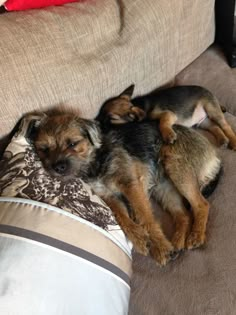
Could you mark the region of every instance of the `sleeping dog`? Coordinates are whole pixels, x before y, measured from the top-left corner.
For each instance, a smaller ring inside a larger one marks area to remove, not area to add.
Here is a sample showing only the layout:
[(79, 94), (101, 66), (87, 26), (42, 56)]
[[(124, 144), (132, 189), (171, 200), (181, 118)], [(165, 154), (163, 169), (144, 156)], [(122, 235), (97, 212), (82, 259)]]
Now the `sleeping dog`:
[(236, 150), (236, 137), (235, 133), (225, 118), (222, 111), (226, 111), (220, 105), (216, 97), (211, 92), (204, 88), (199, 86), (177, 86), (157, 91), (146, 95), (131, 99), (135, 85), (131, 85), (118, 96), (111, 99), (104, 103), (98, 116), (99, 120), (110, 122), (112, 124), (122, 124), (131, 121), (141, 121), (145, 119), (150, 120), (159, 120), (159, 126), (163, 139), (167, 143), (173, 143), (176, 139), (177, 135), (173, 127), (174, 123), (188, 127), (197, 126), (203, 129), (210, 131), (215, 137), (219, 146), (229, 146), (231, 149)]
[[(114, 126), (105, 132), (101, 129), (102, 124), (96, 121), (83, 119), (71, 114), (57, 114), (52, 116), (45, 116), (38, 124), (34, 140), (35, 149), (47, 170), (54, 175), (65, 179), (78, 176), (91, 186), (96, 193), (110, 206), (119, 224), (127, 236), (132, 242), (136, 251), (144, 255), (150, 254), (159, 265), (165, 265), (170, 259), (173, 252), (186, 248), (191, 249), (202, 245), (205, 241), (206, 226), (208, 218), (209, 204), (201, 193), (219, 174), (221, 164), (214, 148), (209, 141), (193, 130), (182, 126), (172, 126), (178, 137), (173, 145), (164, 143), (160, 134), (157, 122), (130, 123)], [(171, 242), (166, 238), (159, 223), (155, 219), (149, 197), (153, 197), (172, 215), (175, 225), (175, 231)], [(193, 212), (193, 223), (191, 227), (189, 213), (185, 208), (187, 200)]]

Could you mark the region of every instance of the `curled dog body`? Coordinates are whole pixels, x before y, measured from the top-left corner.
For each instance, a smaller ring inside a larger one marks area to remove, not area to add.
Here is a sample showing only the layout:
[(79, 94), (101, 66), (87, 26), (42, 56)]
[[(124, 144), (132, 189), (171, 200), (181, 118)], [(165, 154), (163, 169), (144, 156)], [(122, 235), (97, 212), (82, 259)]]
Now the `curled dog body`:
[(167, 143), (174, 143), (177, 137), (177, 135), (173, 127), (174, 124), (182, 125), (188, 127), (197, 126), (210, 132), (214, 135), (219, 146), (229, 146), (231, 149), (236, 150), (236, 135), (230, 125), (226, 120), (222, 111), (224, 109), (220, 105), (218, 100), (211, 92), (204, 88), (199, 86), (177, 86), (160, 90), (149, 94), (132, 99), (134, 85), (131, 85), (118, 96), (111, 99), (105, 102), (102, 107), (97, 118), (112, 124), (123, 124), (131, 121), (154, 120), (158, 120), (161, 133), (163, 140)]
[[(173, 126), (178, 136), (173, 145), (165, 144), (162, 139), (157, 122), (131, 123), (113, 126), (104, 132), (102, 123), (96, 121), (83, 119), (69, 114), (60, 114), (44, 119), (38, 127), (34, 143), (37, 152), (47, 170), (55, 175), (65, 178), (78, 176), (91, 186), (94, 190), (112, 209), (119, 224), (133, 244), (136, 251), (145, 255), (150, 254), (158, 264), (165, 265), (171, 257), (173, 251), (198, 247), (204, 243), (209, 206), (201, 191), (216, 177), (220, 170), (220, 161), (213, 146), (202, 136), (193, 130), (180, 126)], [(175, 231), (171, 242), (166, 238), (160, 225), (154, 217), (150, 200), (151, 195), (173, 216), (175, 224)], [(194, 219), (191, 227), (189, 213), (185, 207), (186, 200), (191, 205)], [(132, 213), (127, 212), (129, 207)]]

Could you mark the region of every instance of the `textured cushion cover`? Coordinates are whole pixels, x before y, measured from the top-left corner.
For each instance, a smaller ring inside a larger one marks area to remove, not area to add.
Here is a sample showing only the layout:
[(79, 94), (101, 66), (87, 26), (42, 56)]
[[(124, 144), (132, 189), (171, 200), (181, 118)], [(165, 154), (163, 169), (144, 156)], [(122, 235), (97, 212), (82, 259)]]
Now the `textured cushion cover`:
[[(221, 149), (219, 150), (223, 160), (223, 174), (215, 191), (209, 199), (211, 205), (207, 230), (207, 244), (201, 249), (184, 252), (174, 261), (165, 268), (159, 269), (153, 261), (140, 255), (134, 255), (133, 267), (134, 271), (131, 287), (130, 315), (180, 315), (235, 315), (236, 305), (236, 211), (236, 196), (235, 192), (236, 182), (236, 152)], [(221, 51), (216, 46), (208, 50), (177, 76), (177, 84), (195, 84), (205, 86), (215, 94), (231, 114), (227, 113), (227, 117), (236, 131), (236, 69), (230, 69)], [(172, 220), (162, 211), (158, 211), (157, 215), (161, 217), (165, 231), (171, 236), (170, 224)]]
[(129, 281), (131, 273), (131, 247), (114, 218), (110, 209), (79, 179), (74, 179), (64, 182), (52, 177), (44, 170), (31, 145), (27, 139), (27, 131), (31, 120), (23, 119), (19, 129), (8, 146), (0, 163), (0, 292), (0, 314), (19, 314), (19, 310), (23, 310), (24, 315), (65, 314), (82, 314), (87, 315), (100, 314), (115, 315), (127, 314), (130, 291)]
[(135, 94), (145, 93), (173, 79), (175, 75), (204, 51), (214, 41), (214, 0), (168, 0), (126, 0), (122, 1), (112, 0), (90, 0), (83, 3), (73, 3), (60, 7), (52, 7), (44, 9), (10, 13), (1, 15), (0, 22), (1, 37), (0, 46), (0, 104), (0, 136), (10, 130), (22, 113), (64, 103), (68, 107), (80, 112), (85, 117), (93, 118), (104, 100), (119, 93), (132, 83), (136, 84)]
[[(134, 255), (133, 268), (134, 275), (132, 279), (130, 307), (129, 315), (167, 315), (171, 314), (192, 315), (210, 315), (214, 314), (227, 315), (234, 315), (236, 308), (236, 263), (236, 214), (235, 207), (236, 203), (235, 192), (236, 174), (235, 169), (236, 153), (229, 150), (222, 150), (224, 172), (216, 189), (209, 199), (211, 205), (210, 209), (209, 220), (207, 226), (207, 242), (205, 246), (195, 250), (183, 252), (179, 257), (164, 268), (158, 268), (152, 260), (147, 257), (143, 257), (140, 255)], [(170, 227), (171, 219), (161, 211), (156, 214), (162, 218), (163, 225), (167, 234), (171, 235)], [(228, 119), (232, 122), (236, 131), (236, 117), (231, 115), (227, 115)]]

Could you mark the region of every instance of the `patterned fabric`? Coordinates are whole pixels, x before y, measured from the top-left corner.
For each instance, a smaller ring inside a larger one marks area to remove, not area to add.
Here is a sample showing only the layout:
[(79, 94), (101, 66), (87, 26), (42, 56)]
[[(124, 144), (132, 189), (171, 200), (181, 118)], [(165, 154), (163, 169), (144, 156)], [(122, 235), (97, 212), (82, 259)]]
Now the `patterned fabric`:
[(83, 117), (93, 118), (104, 100), (118, 94), (132, 83), (136, 84), (135, 95), (145, 93), (173, 79), (176, 74), (190, 63), (204, 51), (214, 40), (214, 0), (134, 0), (92, 0), (81, 3), (68, 4), (62, 7), (56, 7), (1, 15), (0, 24), (1, 35), (0, 48), (1, 55), (0, 64), (0, 135), (7, 133), (23, 113), (60, 104), (65, 104), (66, 108), (79, 112)]
[(31, 121), (28, 117), (21, 121), (18, 131), (7, 148), (0, 163), (0, 292), (0, 314), (23, 315), (63, 315), (67, 314), (74, 315), (80, 314), (87, 315), (101, 314), (106, 315), (120, 315), (127, 314), (130, 294), (131, 258), (131, 247), (124, 234), (116, 222), (111, 211), (79, 178), (65, 182), (52, 177), (44, 170), (27, 137), (31, 128)]
[(78, 178), (65, 182), (61, 181), (58, 177), (53, 177), (46, 172), (29, 141), (25, 136), (26, 135), (29, 121), (23, 119), (19, 132), (14, 136), (11, 143), (4, 153), (3, 158), (0, 162), (0, 195), (10, 197), (18, 197), (30, 199), (46, 203), (58, 207), (89, 221), (107, 230), (109, 225), (117, 225), (111, 211), (91, 190), (89, 186), (84, 183)]
[(63, 182), (57, 178), (52, 178), (43, 168), (41, 163), (35, 155), (34, 149), (30, 146), (24, 152), (20, 152), (14, 155), (11, 151), (6, 151), (3, 158), (0, 162), (0, 195), (4, 196), (21, 197), (43, 202), (56, 206), (77, 215), (103, 228), (107, 229), (109, 225), (116, 225), (115, 220), (111, 213), (110, 209), (106, 207), (98, 197), (91, 191), (89, 187), (78, 178), (67, 183)]

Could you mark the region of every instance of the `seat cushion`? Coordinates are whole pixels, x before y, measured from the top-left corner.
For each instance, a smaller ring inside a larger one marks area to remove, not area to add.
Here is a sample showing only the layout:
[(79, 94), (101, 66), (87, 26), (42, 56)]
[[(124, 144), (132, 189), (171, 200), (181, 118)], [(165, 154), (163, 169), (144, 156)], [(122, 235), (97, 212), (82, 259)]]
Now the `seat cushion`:
[(96, 313), (109, 315), (127, 314), (130, 291), (131, 260), (131, 247), (108, 207), (93, 193), (89, 187), (78, 178), (65, 181), (50, 176), (43, 168), (28, 138), (31, 127), (31, 120), (23, 119), (20, 124), (19, 129), (6, 149), (0, 164), (0, 279), (0, 306), (1, 312), (5, 314), (19, 314), (19, 310), (24, 310), (24, 315), (63, 314), (82, 314), (91, 315)]
[[(189, 250), (181, 253), (177, 259), (169, 263), (166, 267), (162, 268), (158, 267), (150, 258), (135, 254), (133, 264), (133, 275), (131, 287), (131, 295), (129, 315), (167, 315), (171, 314), (192, 315), (197, 315), (201, 314), (208, 315), (214, 314), (227, 315), (234, 315), (236, 307), (236, 253), (235, 249), (236, 231), (235, 191), (236, 175), (235, 160), (236, 162), (236, 152), (228, 149), (219, 149), (219, 153), (222, 158), (223, 166), (223, 173), (216, 189), (209, 198), (210, 206), (209, 220), (207, 226), (207, 240), (205, 245), (201, 248), (194, 250)], [(161, 221), (166, 234), (171, 238), (173, 230), (173, 223), (167, 213), (164, 213), (161, 209), (157, 209), (156, 214)], [(226, 117), (236, 131), (236, 116), (228, 113)]]
[(32, 110), (40, 110), (59, 105), (73, 110), (88, 118), (93, 118), (104, 100), (120, 93), (132, 83), (136, 84), (135, 95), (146, 93), (174, 78), (176, 74), (205, 50), (214, 41), (214, 0), (181, 0), (177, 1), (155, 0), (126, 0), (122, 1), (112, 0), (92, 0), (84, 2), (68, 4), (62, 7), (51, 7), (40, 10), (6, 13), (1, 15), (0, 24), (1, 33), (0, 52), (0, 104), (0, 136), (9, 131), (22, 114)]

